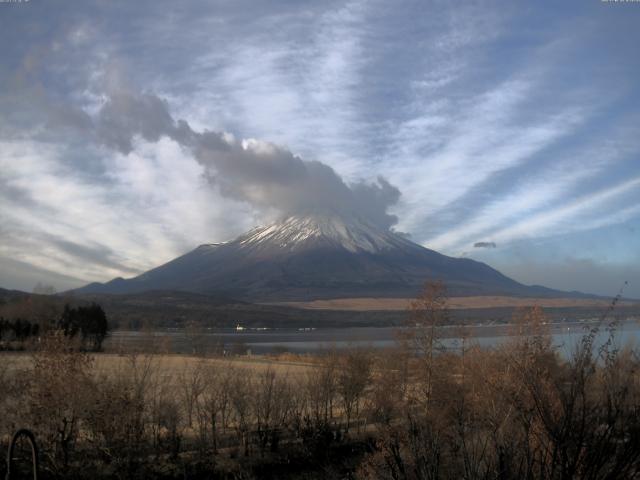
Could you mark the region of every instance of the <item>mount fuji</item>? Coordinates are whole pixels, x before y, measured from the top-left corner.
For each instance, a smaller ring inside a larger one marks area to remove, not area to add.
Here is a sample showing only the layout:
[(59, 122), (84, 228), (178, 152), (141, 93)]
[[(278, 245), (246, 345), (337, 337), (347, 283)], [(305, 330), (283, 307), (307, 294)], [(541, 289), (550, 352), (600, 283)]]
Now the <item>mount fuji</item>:
[(524, 286), (485, 264), (466, 258), (453, 258), (423, 247), (396, 233), (375, 226), (361, 218), (324, 214), (291, 216), (269, 226), (256, 228), (229, 242), (200, 245), (192, 251), (132, 279), (117, 278), (105, 283), (92, 283), (75, 291), (81, 293), (129, 294), (155, 290), (182, 291), (205, 294), (221, 294), (254, 302), (273, 302), (356, 297), (413, 297), (427, 280), (442, 280), (451, 296), (494, 295), (553, 297), (568, 294), (537, 286)]

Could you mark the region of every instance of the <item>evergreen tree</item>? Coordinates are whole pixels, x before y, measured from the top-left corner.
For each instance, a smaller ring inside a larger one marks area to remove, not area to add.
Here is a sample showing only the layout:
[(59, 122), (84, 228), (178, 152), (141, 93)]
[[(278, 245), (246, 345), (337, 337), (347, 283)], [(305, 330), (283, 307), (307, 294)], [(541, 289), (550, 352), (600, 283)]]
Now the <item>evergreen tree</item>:
[(102, 344), (108, 333), (109, 327), (105, 312), (100, 305), (93, 303), (89, 306), (81, 306), (73, 308), (66, 304), (58, 324), (59, 328), (63, 331), (65, 336), (72, 338), (80, 334), (84, 343), (88, 343), (91, 350), (98, 351), (102, 349)]

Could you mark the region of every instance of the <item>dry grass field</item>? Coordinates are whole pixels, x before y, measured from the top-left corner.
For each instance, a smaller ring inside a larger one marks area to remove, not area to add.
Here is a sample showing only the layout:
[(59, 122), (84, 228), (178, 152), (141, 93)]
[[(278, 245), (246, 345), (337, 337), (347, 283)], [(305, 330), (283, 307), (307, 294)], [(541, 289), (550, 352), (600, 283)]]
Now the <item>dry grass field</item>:
[[(448, 302), (449, 309), (499, 308), (504, 307), (527, 307), (538, 306), (544, 308), (592, 307), (601, 307), (606, 308), (612, 301), (605, 299), (551, 298), (530, 298), (499, 296), (472, 296), (470, 297), (451, 297)], [(396, 311), (408, 309), (413, 299), (407, 298), (344, 298), (340, 299), (332, 299), (295, 302), (281, 302), (272, 304), (306, 309), (319, 310), (373, 311)], [(617, 306), (637, 306), (639, 303), (628, 301), (620, 301)]]
[[(279, 375), (284, 375), (293, 379), (304, 375), (318, 367), (314, 362), (302, 360), (292, 355), (282, 355), (278, 357), (264, 356), (217, 358), (172, 354), (138, 354), (140, 355), (103, 353), (90, 355), (93, 361), (95, 372), (109, 374), (121, 371), (135, 358), (152, 363), (154, 370), (158, 371), (166, 378), (177, 377), (187, 371), (200, 367), (209, 367), (223, 369), (237, 369), (241, 371), (246, 370), (258, 374), (270, 369), (274, 371)], [(6, 370), (13, 369), (21, 370), (29, 368), (32, 364), (32, 354), (28, 352), (0, 352), (0, 361)]]

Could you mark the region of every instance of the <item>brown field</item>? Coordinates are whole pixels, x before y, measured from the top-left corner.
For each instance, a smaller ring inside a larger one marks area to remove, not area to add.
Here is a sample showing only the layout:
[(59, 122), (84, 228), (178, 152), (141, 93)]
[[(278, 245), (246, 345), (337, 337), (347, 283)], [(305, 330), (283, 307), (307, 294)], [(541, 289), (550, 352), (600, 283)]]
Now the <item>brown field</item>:
[[(143, 358), (152, 363), (155, 371), (160, 372), (164, 378), (176, 378), (183, 373), (194, 369), (199, 366), (217, 366), (224, 369), (243, 369), (250, 370), (254, 373), (260, 373), (270, 369), (279, 375), (284, 375), (290, 378), (299, 377), (317, 367), (309, 361), (303, 361), (294, 356), (287, 358), (283, 356), (277, 358), (268, 356), (213, 358), (172, 354), (151, 354), (127, 355), (103, 353), (91, 355), (96, 373), (114, 373), (123, 370), (133, 357)], [(0, 362), (13, 369), (23, 370), (31, 366), (32, 354), (23, 352), (0, 352)]]
[[(530, 298), (499, 296), (472, 296), (470, 297), (453, 297), (449, 299), (448, 306), (452, 309), (496, 308), (505, 307), (524, 307), (539, 306), (545, 308), (594, 307), (605, 307), (611, 304), (610, 300), (563, 298)], [(315, 300), (309, 301), (272, 303), (272, 305), (280, 305), (313, 310), (379, 311), (391, 311), (406, 310), (413, 299), (407, 298), (344, 298), (340, 299)], [(639, 304), (629, 301), (620, 301), (617, 306), (634, 306)]]

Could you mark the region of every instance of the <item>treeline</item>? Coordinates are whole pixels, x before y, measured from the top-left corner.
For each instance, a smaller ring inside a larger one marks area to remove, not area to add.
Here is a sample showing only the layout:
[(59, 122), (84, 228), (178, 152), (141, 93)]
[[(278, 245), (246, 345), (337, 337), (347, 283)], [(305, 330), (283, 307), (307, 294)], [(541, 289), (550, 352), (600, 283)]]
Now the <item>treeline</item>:
[[(43, 318), (34, 317), (30, 312), (26, 314), (24, 308), (18, 309), (13, 319), (0, 316), (0, 350), (7, 350), (24, 349), (40, 338), (41, 334), (46, 334), (59, 329), (67, 338), (79, 340), (83, 349), (98, 351), (102, 350), (102, 344), (109, 331), (109, 324), (105, 313), (100, 305), (93, 303), (87, 306), (80, 306), (72, 307), (66, 303), (61, 313), (54, 315), (52, 310), (49, 315)], [(28, 298), (25, 302), (29, 302)]]
[(28, 320), (24, 320), (20, 318), (14, 320), (10, 320), (0, 317), (0, 342), (5, 339), (10, 340), (14, 339), (20, 342), (23, 342), (31, 337), (38, 337), (40, 330), (40, 325), (37, 323), (32, 323)]
[(570, 358), (561, 357), (551, 342), (546, 319), (540, 308), (519, 313), (513, 339), (493, 349), (481, 349), (463, 331), (457, 352), (444, 349), (436, 327), (447, 322), (446, 300), (440, 287), (434, 285), (413, 306), (412, 326), (400, 337), (397, 349), (384, 351), (348, 350), (307, 358), (309, 365), (268, 364), (205, 358), (188, 360), (164, 355), (95, 356), (69, 347), (69, 340), (60, 333), (46, 337), (27, 365), (0, 363), (0, 407), (5, 414), (0, 419), (3, 441), (16, 426), (27, 426), (35, 432), (42, 450), (43, 474), (45, 478), (330, 478), (415, 480), (422, 479), (600, 479), (637, 478), (640, 474), (640, 359), (636, 350), (619, 350), (615, 345), (615, 324), (609, 326), (609, 341), (596, 345), (598, 326), (588, 330)]

